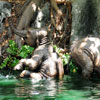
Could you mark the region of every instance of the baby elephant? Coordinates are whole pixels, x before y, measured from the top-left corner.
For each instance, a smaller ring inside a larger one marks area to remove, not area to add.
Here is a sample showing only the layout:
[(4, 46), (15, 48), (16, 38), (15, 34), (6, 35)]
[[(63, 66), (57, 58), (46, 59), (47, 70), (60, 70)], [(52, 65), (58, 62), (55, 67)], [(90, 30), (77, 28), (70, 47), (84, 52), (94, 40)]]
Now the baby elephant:
[[(19, 63), (14, 67), (14, 70), (22, 70), (22, 74), (21, 72), (20, 77), (29, 77), (33, 79), (40, 80), (44, 78), (53, 78), (57, 77), (55, 78), (59, 77), (57, 78), (62, 79), (64, 74), (63, 63), (60, 57), (59, 58), (56, 52), (53, 52), (53, 47), (50, 45), (41, 45), (36, 49), (35, 50), (33, 56), (29, 59), (21, 59)], [(25, 70), (24, 71), (23, 69), (24, 64), (26, 66), (28, 66), (29, 70)]]
[(82, 39), (78, 41), (77, 41), (74, 43), (73, 44), (71, 47), (71, 55), (72, 57), (80, 67), (82, 70), (82, 74), (84, 78), (89, 78), (91, 74), (93, 71), (93, 70), (98, 72), (100, 75), (100, 40), (99, 38), (91, 37), (87, 37)]

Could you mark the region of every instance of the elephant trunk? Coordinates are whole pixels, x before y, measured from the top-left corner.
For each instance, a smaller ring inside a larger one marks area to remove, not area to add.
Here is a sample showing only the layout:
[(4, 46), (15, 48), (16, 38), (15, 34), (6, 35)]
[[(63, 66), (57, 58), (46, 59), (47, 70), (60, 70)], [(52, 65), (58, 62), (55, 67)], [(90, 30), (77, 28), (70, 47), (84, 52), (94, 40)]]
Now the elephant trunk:
[(15, 33), (17, 35), (24, 38), (27, 36), (28, 31), (26, 30), (17, 30), (14, 26), (12, 22), (12, 18), (10, 16), (8, 19), (9, 24), (11, 28)]

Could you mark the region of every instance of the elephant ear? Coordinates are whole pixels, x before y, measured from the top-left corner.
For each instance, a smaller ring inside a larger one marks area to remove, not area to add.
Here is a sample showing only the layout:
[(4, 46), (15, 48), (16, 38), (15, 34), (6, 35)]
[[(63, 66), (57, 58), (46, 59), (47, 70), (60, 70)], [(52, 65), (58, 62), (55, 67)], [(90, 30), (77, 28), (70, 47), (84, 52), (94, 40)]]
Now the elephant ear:
[(58, 71), (59, 79), (62, 80), (64, 75), (64, 72), (63, 63), (61, 59), (62, 58), (58, 58), (56, 62)]

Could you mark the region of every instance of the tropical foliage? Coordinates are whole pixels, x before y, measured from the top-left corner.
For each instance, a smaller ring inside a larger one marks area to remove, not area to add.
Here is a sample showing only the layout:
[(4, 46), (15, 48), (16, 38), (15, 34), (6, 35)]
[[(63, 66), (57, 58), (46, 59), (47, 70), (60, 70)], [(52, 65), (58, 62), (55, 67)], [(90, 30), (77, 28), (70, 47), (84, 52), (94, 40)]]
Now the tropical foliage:
[[(67, 53), (64, 53), (64, 54), (60, 53), (62, 49), (57, 47), (56, 45), (53, 46), (55, 50), (58, 53), (58, 55), (60, 55), (61, 58), (62, 58), (63, 61), (63, 64), (65, 68), (67, 66), (67, 64), (70, 64), (68, 65), (69, 66), (69, 71), (72, 74), (72, 73), (77, 73), (78, 67), (74, 64), (74, 60), (72, 58), (71, 61), (69, 62), (69, 59), (70, 59), (70, 54)], [(69, 63), (68, 63), (69, 62)]]
[(25, 58), (29, 56), (30, 55), (32, 55), (32, 53), (34, 49), (34, 48), (27, 45), (24, 45), (19, 49), (16, 44), (15, 41), (11, 40), (9, 42), (9, 47), (7, 49), (8, 56), (4, 59), (0, 66), (0, 69), (2, 69), (6, 67), (11, 68), (9, 69), (13, 68), (17, 63), (18, 65), (18, 63), (21, 58)]

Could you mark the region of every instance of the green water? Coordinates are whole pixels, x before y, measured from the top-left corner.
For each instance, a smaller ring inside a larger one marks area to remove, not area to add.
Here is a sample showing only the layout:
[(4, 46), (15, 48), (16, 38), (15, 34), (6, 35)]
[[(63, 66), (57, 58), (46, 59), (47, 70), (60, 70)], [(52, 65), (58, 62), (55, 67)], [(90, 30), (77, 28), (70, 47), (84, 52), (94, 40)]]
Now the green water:
[(8, 73), (8, 75), (0, 74), (0, 100), (98, 100), (100, 97), (100, 80), (98, 79), (84, 80), (82, 79), (78, 76), (72, 77), (68, 76), (64, 76), (64, 79), (62, 81), (54, 80), (56, 79), (48, 80), (43, 80), (39, 82), (34, 82), (34, 80), (28, 79), (17, 79), (16, 76)]

